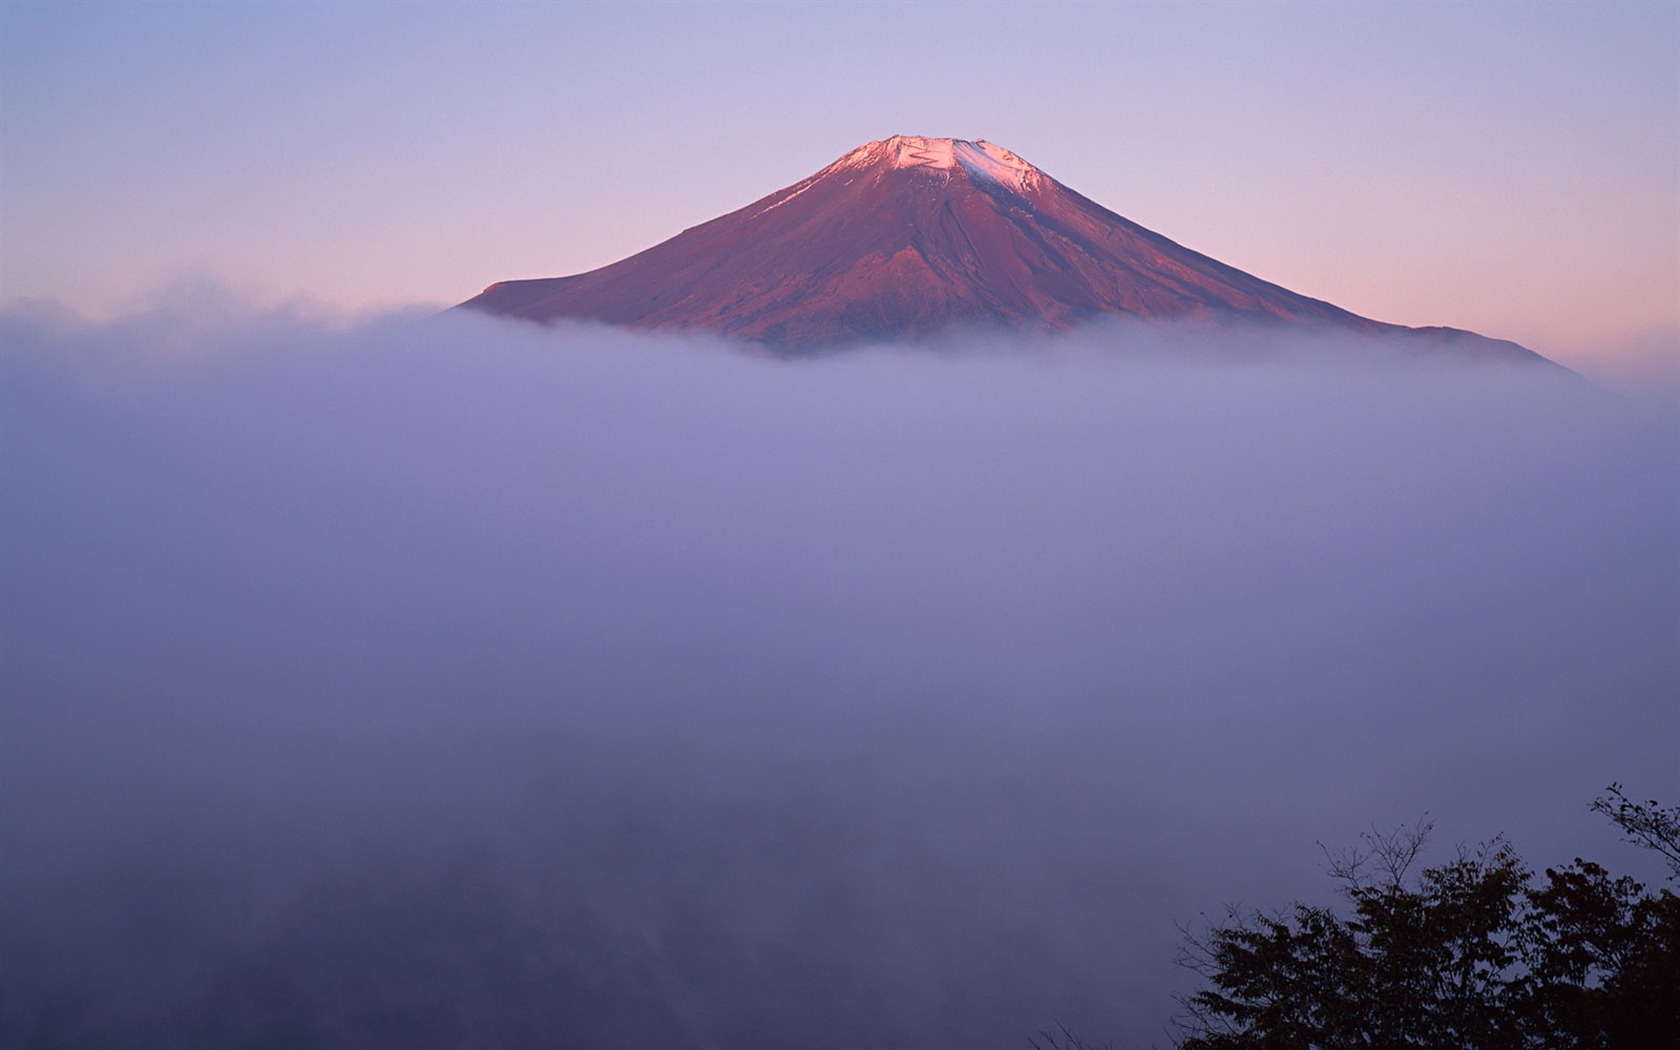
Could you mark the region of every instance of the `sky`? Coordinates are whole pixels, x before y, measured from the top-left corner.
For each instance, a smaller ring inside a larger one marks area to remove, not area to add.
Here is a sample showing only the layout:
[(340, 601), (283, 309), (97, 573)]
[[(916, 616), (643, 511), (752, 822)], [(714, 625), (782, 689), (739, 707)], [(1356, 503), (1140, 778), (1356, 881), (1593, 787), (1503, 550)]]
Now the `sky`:
[(788, 4), (14, 4), (0, 6), (0, 306), (47, 300), (96, 318), (134, 311), (172, 287), (213, 282), (267, 304), (298, 297), (351, 311), (461, 301), (495, 280), (567, 274), (601, 266), (804, 177), (858, 144), (898, 133), (989, 139), (1009, 147), (1076, 190), (1160, 233), (1266, 279), (1387, 322), (1452, 325), (1514, 340), (1584, 369), (1665, 360), (1680, 326), (1680, 9), (1668, 4)]

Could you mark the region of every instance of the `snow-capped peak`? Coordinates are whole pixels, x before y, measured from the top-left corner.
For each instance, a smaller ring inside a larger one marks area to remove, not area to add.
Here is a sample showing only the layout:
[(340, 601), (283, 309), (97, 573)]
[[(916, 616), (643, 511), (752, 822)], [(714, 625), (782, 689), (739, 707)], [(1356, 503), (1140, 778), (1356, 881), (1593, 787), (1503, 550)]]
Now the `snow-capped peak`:
[(969, 174), (1006, 187), (1018, 193), (1024, 193), (1036, 184), (1042, 173), (1032, 165), (1005, 148), (983, 140), (973, 141), (950, 138), (930, 138), (918, 136), (895, 136), (886, 140), (871, 142), (847, 154), (834, 164), (834, 168), (860, 168), (881, 165), (891, 168), (918, 168), (936, 170), (962, 169)]

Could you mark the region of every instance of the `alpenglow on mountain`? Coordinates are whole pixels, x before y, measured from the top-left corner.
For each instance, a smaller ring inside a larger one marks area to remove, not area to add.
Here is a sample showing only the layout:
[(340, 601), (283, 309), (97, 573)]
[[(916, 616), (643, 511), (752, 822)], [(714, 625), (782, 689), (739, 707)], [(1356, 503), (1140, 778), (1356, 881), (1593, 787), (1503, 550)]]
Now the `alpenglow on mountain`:
[(543, 322), (569, 318), (664, 331), (700, 330), (790, 353), (872, 341), (903, 342), (958, 326), (1041, 331), (1065, 330), (1107, 315), (1159, 320), (1184, 318), (1396, 336), (1419, 348), (1515, 359), (1545, 360), (1516, 344), (1447, 328), (1410, 328), (1378, 322), (1254, 277), (1143, 228), (1069, 189), (1011, 151), (986, 141), (898, 136), (864, 145), (793, 185), (608, 266), (573, 276), (495, 283), (461, 306)]

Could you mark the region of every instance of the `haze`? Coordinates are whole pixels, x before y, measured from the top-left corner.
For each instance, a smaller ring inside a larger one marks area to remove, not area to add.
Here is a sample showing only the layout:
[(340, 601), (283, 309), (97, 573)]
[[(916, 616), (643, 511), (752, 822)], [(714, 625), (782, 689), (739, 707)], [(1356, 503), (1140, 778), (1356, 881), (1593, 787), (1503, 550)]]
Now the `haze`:
[(1325, 894), (1317, 847), (1432, 812), (1440, 850), (1503, 832), (1540, 865), (1585, 855), (1649, 878), (1658, 874), (1585, 807), (1614, 778), (1657, 798), (1679, 792), (1676, 432), (1669, 400), (1614, 397), (1555, 370), (1398, 363), (1361, 344), (1289, 345), (1251, 335), (1105, 327), (1056, 342), (986, 343), (786, 362), (708, 343), (458, 316), (327, 321), (196, 298), (109, 325), (15, 312), (4, 317), (0, 627), (4, 680), (0, 1030), (10, 1045), (53, 1046), (1021, 1046), (1058, 1017), (1118, 1046), (1166, 1044), (1179, 924), (1236, 899), (1264, 905)]

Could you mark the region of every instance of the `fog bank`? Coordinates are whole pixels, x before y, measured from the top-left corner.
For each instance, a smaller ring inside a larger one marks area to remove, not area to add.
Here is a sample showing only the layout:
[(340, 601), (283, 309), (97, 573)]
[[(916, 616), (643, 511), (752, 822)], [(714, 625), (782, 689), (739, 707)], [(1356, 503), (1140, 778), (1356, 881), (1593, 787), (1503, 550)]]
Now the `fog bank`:
[(1054, 341), (954, 342), (931, 353), (873, 350), (791, 363), (690, 340), (456, 316), (325, 323), (289, 314), (197, 313), (176, 308), (108, 325), (15, 314), (0, 319), (0, 891), (0, 1041), (26, 1046), (1021, 1046), (1059, 1017), (1099, 1040), (1166, 1045), (1179, 923), (1234, 900), (1270, 905), (1326, 892), (1316, 845), (1432, 812), (1442, 847), (1503, 832), (1537, 865), (1584, 855), (1649, 878), (1658, 872), (1585, 807), (1612, 779), (1639, 796), (1680, 796), (1680, 517), (1674, 413), (1540, 369), (1391, 360), (1369, 345), (1117, 328)]

